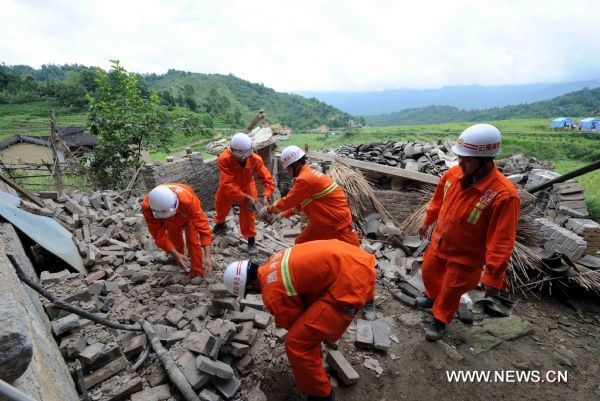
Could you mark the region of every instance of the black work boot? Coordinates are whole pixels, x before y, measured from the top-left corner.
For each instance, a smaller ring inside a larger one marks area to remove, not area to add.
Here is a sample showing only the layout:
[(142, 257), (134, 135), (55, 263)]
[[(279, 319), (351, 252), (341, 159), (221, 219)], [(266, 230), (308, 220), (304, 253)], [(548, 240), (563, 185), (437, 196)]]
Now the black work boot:
[(375, 309), (374, 300), (370, 300), (365, 303), (365, 304), (363, 308), (363, 314), (366, 320), (372, 321), (376, 319), (376, 313)]
[(425, 336), (428, 341), (437, 341), (441, 339), (444, 335), (446, 331), (446, 325), (442, 322), (435, 318), (434, 318), (432, 322), (425, 330)]
[(220, 235), (224, 233), (226, 226), (226, 224), (224, 223), (217, 223), (214, 227), (212, 232), (214, 236), (215, 235)]
[(434, 301), (426, 296), (420, 296), (416, 298), (416, 306), (421, 307), (419, 308), (429, 309), (433, 307)]
[(248, 240), (248, 254), (251, 255), (256, 255), (258, 252), (255, 241), (255, 238), (253, 237), (249, 237)]

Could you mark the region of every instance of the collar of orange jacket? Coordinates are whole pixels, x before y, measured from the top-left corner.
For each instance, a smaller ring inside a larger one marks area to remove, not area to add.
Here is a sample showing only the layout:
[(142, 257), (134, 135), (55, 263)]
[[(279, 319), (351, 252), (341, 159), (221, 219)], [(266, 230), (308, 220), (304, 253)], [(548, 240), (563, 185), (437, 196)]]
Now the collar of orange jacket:
[[(475, 183), (469, 188), (468, 189), (472, 188), (476, 188), (478, 191), (483, 192), (487, 188), (490, 181), (493, 180), (496, 175), (498, 171), (497, 166), (493, 162), (493, 166), (489, 173), (481, 180)], [(458, 166), (459, 170), (458, 175), (458, 179), (461, 180), (464, 178), (464, 174), (461, 168), (459, 167)]]

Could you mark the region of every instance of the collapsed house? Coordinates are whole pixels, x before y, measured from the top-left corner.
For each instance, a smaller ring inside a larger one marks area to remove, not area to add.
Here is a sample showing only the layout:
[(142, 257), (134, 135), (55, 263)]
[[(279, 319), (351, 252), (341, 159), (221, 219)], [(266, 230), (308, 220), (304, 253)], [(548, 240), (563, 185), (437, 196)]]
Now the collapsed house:
[[(10, 317), (0, 331), (0, 339), (19, 338), (10, 342), (9, 357), (1, 370), (12, 372), (2, 377), (35, 400), (79, 400), (78, 391), (93, 400), (110, 401), (129, 399), (134, 401), (179, 399), (181, 389), (174, 385), (170, 370), (179, 370), (197, 400), (230, 399), (264, 401), (270, 384), (261, 372), (290, 377), (284, 346), (286, 331), (275, 327), (259, 296), (250, 296), (239, 302), (224, 290), (218, 268), (211, 279), (190, 278), (153, 244), (140, 211), (141, 193), (107, 191), (88, 193), (75, 191), (68, 194), (40, 193), (42, 206), (21, 200), (20, 209), (54, 220), (70, 232), (86, 272), (82, 274), (70, 263), (32, 241), (28, 235), (7, 223), (0, 224), (1, 244), (14, 261), (1, 256), (2, 282), (2, 315)], [(385, 292), (409, 306), (423, 290), (419, 265), (428, 241), (419, 239), (410, 224), (427, 203), (438, 176), (432, 173), (448, 167), (452, 160), (444, 145), (403, 144), (359, 146), (377, 160), (365, 160), (345, 148), (342, 159), (326, 153), (308, 153), (310, 160), (325, 169), (340, 161), (363, 172), (358, 180), (364, 175), (377, 189), (357, 202), (355, 194), (347, 193), (363, 231), (362, 247), (377, 256), (378, 292), (383, 299)], [(574, 269), (596, 270), (600, 228), (582, 207), (583, 188), (574, 182), (554, 185), (538, 202), (539, 248), (556, 249), (576, 263)], [(358, 318), (342, 339), (353, 351), (350, 355), (334, 349), (327, 349), (327, 365), (343, 385), (357, 382), (356, 360), (379, 376), (383, 371), (378, 358), (399, 340), (390, 330), (389, 319), (380, 314), (374, 323)], [(141, 172), (147, 189), (166, 182), (181, 182), (193, 187), (210, 219), (219, 176), (215, 160), (203, 160), (199, 153), (189, 152), (164, 164), (146, 164)], [(258, 221), (257, 245), (262, 262), (275, 252), (292, 245), (302, 226), (302, 218), (298, 216), (269, 225)], [(247, 258), (235, 214), (227, 218), (228, 235), (214, 238), (215, 262), (221, 267), (234, 260)], [(14, 270), (14, 263), (56, 297), (120, 326), (116, 328), (99, 325), (38, 295), (21, 283)], [(530, 167), (544, 167), (535, 161), (514, 158), (504, 163), (516, 180), (535, 185), (551, 179), (546, 173), (537, 172)], [(598, 291), (597, 276), (563, 271), (559, 282)], [(535, 264), (537, 275), (528, 270), (518, 283), (539, 281), (539, 277), (558, 277), (542, 264)], [(168, 355), (157, 356), (142, 323), (150, 322), (156, 339)], [(478, 298), (472, 293), (471, 303), (461, 310), (461, 318), (467, 321)], [(163, 365), (163, 356), (174, 362), (170, 367)], [(274, 143), (267, 144), (265, 152), (274, 152)], [(393, 166), (378, 163), (384, 159), (396, 162)], [(274, 153), (267, 166), (276, 166)], [(510, 314), (509, 305), (499, 311)], [(459, 359), (451, 349), (445, 352)], [(528, 334), (526, 326), (520, 335)]]

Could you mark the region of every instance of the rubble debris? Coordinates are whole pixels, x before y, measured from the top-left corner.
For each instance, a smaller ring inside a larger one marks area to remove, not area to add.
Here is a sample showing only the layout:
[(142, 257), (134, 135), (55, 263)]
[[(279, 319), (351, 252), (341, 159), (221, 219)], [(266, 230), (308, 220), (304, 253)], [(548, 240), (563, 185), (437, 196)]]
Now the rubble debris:
[(450, 167), (456, 164), (456, 157), (448, 150), (451, 148), (447, 145), (433, 145), (421, 141), (407, 142), (385, 141), (383, 142), (373, 142), (357, 146), (345, 145), (335, 150), (335, 154), (344, 157), (396, 167), (404, 168), (408, 170), (434, 174), (440, 176)]
[(346, 385), (350, 385), (355, 383), (359, 380), (359, 375), (349, 362), (346, 359), (340, 351), (336, 350), (331, 350), (327, 352), (326, 361), (336, 373), (338, 378)]

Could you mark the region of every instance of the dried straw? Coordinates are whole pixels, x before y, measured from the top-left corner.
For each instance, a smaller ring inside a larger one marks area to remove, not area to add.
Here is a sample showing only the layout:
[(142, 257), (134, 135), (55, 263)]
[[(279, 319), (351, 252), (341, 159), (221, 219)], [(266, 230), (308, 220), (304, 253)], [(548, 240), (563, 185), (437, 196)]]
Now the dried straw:
[(356, 224), (360, 225), (365, 217), (364, 213), (369, 210), (366, 205), (372, 204), (376, 211), (383, 217), (384, 221), (391, 221), (399, 225), (395, 220), (379, 201), (373, 189), (362, 175), (343, 163), (336, 159), (332, 163), (328, 171), (329, 176), (338, 184), (341, 186), (348, 200), (353, 218)]

